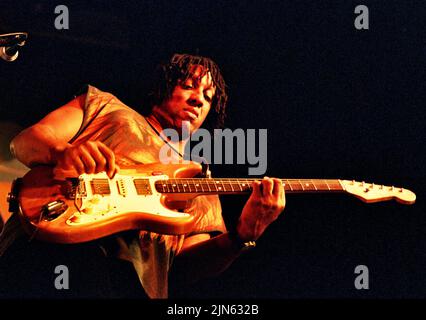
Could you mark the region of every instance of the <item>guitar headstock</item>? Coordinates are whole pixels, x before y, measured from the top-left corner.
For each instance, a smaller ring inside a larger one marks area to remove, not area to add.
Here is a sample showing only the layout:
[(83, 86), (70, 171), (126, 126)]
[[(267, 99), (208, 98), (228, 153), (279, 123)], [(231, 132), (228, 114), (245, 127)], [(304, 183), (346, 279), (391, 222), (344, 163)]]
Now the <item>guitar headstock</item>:
[(404, 204), (413, 204), (416, 199), (416, 195), (411, 191), (400, 187), (377, 185), (373, 183), (369, 183), (346, 180), (339, 180), (343, 187), (348, 193), (352, 194), (363, 201), (369, 203), (385, 201), (394, 199), (398, 202)]

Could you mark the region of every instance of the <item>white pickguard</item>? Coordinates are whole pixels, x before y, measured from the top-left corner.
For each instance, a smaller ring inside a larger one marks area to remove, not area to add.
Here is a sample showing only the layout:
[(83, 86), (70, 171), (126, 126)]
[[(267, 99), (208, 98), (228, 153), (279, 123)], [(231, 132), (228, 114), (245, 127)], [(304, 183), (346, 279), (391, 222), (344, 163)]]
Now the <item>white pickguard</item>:
[[(116, 174), (113, 179), (109, 179), (105, 172), (94, 174), (83, 174), (78, 178), (84, 182), (86, 192), (83, 196), (76, 191), (76, 207), (80, 209), (74, 213), (66, 222), (70, 226), (92, 223), (92, 222), (105, 220), (125, 214), (129, 212), (139, 212), (171, 218), (184, 218), (189, 216), (189, 214), (175, 211), (166, 208), (162, 205), (161, 200), (162, 194), (156, 191), (154, 183), (158, 180), (167, 180), (169, 176), (165, 175), (136, 177), (129, 175), (124, 175)], [(110, 194), (103, 195), (99, 194), (93, 194), (91, 183), (92, 179), (106, 179), (109, 183)], [(135, 178), (148, 180), (152, 194), (139, 195), (135, 187), (134, 182)]]

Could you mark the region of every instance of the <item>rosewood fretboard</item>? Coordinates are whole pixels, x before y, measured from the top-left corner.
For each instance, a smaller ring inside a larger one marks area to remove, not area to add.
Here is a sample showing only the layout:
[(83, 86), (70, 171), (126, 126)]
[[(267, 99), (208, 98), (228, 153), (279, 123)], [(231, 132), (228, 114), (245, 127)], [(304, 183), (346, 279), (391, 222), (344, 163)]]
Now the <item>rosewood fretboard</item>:
[[(163, 193), (209, 193), (216, 194), (239, 193), (245, 193), (250, 192), (252, 188), (251, 186), (252, 182), (260, 179), (246, 179), (224, 178), (211, 179), (201, 178), (180, 178), (178, 179), (159, 180), (155, 182), (155, 187), (158, 192)], [(341, 192), (344, 190), (338, 179), (280, 179), (287, 193), (318, 192)]]

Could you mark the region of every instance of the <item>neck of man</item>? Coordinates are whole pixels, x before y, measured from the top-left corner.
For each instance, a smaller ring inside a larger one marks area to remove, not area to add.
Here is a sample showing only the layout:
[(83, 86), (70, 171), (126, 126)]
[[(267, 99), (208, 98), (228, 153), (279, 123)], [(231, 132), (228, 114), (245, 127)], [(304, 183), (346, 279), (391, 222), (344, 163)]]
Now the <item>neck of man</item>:
[(165, 129), (160, 120), (152, 113), (146, 117), (146, 118), (149, 123), (157, 132), (161, 136), (163, 140), (167, 140), (168, 145), (169, 144), (174, 148), (182, 155), (184, 154), (185, 146), (188, 141), (189, 141), (189, 137), (183, 140), (181, 134), (180, 130), (176, 130), (179, 134), (179, 141), (173, 141), (164, 135), (162, 135), (163, 130)]

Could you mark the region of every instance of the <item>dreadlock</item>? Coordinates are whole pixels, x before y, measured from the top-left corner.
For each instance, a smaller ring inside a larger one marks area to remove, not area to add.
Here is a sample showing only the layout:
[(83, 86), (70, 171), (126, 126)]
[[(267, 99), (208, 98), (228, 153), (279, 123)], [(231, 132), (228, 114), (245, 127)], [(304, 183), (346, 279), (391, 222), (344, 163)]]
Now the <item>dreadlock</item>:
[(225, 89), (226, 85), (221, 73), (216, 63), (209, 58), (205, 57), (186, 54), (174, 54), (168, 62), (160, 64), (157, 69), (157, 78), (154, 84), (154, 88), (149, 95), (149, 104), (151, 108), (155, 105), (159, 105), (171, 97), (173, 91), (179, 80), (183, 82), (192, 77), (193, 73), (193, 69), (192, 66), (199, 65), (202, 67), (202, 72), (196, 81), (200, 81), (203, 76), (207, 73), (210, 72), (213, 82), (216, 87), (215, 94), (212, 101), (212, 108), (214, 111), (216, 116), (215, 123), (210, 123), (210, 126), (217, 128), (221, 128), (223, 127), (226, 114), (225, 109), (226, 109), (227, 95)]

